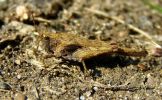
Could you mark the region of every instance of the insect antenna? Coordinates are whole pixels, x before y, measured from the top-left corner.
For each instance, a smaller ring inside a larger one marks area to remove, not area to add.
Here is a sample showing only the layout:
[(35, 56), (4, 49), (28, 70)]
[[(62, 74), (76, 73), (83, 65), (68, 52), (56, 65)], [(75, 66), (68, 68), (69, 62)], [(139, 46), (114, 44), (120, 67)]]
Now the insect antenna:
[[(38, 34), (38, 35), (36, 39), (37, 44), (36, 42), (37, 45), (36, 46), (36, 51), (38, 51), (40, 43), (41, 39), (42, 41), (43, 33), (41, 32), (39, 33)], [(35, 32), (39, 32), (38, 27), (37, 25), (36, 27), (36, 23), (34, 19), (33, 13), (31, 13), (32, 22), (33, 22), (35, 30), (37, 31)]]

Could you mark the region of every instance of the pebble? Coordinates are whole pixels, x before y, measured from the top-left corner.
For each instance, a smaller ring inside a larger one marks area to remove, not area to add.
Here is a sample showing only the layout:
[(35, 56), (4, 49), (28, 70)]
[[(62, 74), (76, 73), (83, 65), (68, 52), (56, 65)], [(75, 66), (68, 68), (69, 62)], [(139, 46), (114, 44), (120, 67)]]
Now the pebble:
[(20, 93), (16, 93), (14, 97), (14, 100), (27, 100), (27, 98), (24, 94)]
[(27, 8), (23, 5), (20, 5), (16, 7), (16, 15), (19, 19), (20, 17), (20, 20), (27, 20), (28, 18), (29, 17), (27, 12), (28, 12)]
[(155, 86), (157, 82), (156, 78), (151, 74), (149, 73), (147, 76), (147, 84), (151, 86)]
[(18, 66), (19, 65), (21, 64), (20, 60), (15, 60), (15, 62)]
[(7, 7), (7, 0), (0, 0), (0, 9), (3, 9)]
[(161, 57), (162, 55), (162, 47), (155, 47), (154, 49), (153, 47), (151, 54), (156, 57)]
[(148, 70), (148, 66), (145, 64), (140, 63), (136, 66), (142, 71), (144, 71)]
[(85, 96), (81, 95), (83, 96), (80, 96), (79, 100), (85, 100)]
[(134, 94), (133, 99), (136, 100), (140, 100), (140, 96), (138, 94)]
[(89, 92), (86, 92), (86, 96), (89, 97), (91, 96), (91, 91), (87, 91)]
[(93, 86), (94, 91), (97, 91), (98, 89), (99, 88), (95, 86), (94, 88)]
[(0, 70), (0, 76), (4, 75), (2, 74), (2, 70)]
[(17, 79), (21, 79), (21, 75), (17, 75)]
[(11, 86), (8, 84), (4, 82), (0, 82), (0, 89), (9, 90), (11, 90)]

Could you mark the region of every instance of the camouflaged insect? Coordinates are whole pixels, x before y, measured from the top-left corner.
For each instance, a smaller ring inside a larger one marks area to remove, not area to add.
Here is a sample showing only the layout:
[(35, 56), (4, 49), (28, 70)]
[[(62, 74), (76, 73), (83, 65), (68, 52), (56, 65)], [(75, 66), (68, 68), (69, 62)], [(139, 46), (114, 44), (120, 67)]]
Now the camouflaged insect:
[(105, 55), (103, 56), (107, 55), (108, 56), (113, 54), (129, 56), (146, 56), (147, 54), (148, 53), (144, 50), (131, 49), (131, 48), (120, 47), (116, 44), (109, 43), (99, 40), (93, 40), (87, 39), (78, 35), (74, 34), (66, 33), (56, 33), (54, 34), (50, 33), (46, 33), (45, 32), (44, 37), (48, 37), (49, 41), (49, 47), (52, 52), (53, 52), (56, 57), (61, 57), (67, 60), (71, 60), (75, 61), (82, 62), (86, 60), (91, 59), (91, 58), (100, 56)]

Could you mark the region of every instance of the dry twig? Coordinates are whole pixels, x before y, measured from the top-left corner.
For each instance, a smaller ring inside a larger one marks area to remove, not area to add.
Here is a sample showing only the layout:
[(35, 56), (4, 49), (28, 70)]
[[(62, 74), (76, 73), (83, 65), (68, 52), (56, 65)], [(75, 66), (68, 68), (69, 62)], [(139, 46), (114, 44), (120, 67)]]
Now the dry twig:
[(116, 85), (111, 86), (102, 84), (98, 82), (93, 81), (93, 83), (92, 81), (93, 86), (105, 89), (105, 90), (118, 91), (134, 91), (144, 89), (155, 89), (153, 87), (145, 86), (134, 86), (122, 85), (114, 86)]
[(109, 18), (118, 22), (125, 25), (129, 28), (141, 34), (151, 41), (151, 43), (152, 43), (156, 46), (154, 47), (161, 48), (162, 48), (159, 44), (155, 42), (153, 38), (149, 35), (150, 34), (146, 32), (130, 24), (129, 24), (122, 20), (117, 17), (108, 15), (106, 12), (101, 11), (93, 9), (87, 8), (85, 8), (86, 11), (99, 15), (104, 17)]

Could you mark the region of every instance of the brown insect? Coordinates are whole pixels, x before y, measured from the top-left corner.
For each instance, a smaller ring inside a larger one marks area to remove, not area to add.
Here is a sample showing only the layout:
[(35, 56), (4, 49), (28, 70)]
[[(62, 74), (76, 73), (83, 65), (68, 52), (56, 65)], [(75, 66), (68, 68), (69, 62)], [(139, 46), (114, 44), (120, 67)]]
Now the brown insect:
[(120, 47), (116, 44), (114, 43), (110, 43), (110, 44), (106, 42), (99, 40), (93, 40), (87, 39), (78, 35), (67, 33), (53, 33), (55, 34), (49, 33), (43, 33), (44, 37), (47, 37), (49, 41), (49, 48), (54, 54), (54, 56), (59, 57), (61, 57), (67, 60), (71, 60), (76, 61), (83, 63), (84, 69), (86, 69), (84, 61), (90, 59), (94, 57), (105, 55), (110, 55), (114, 54), (130, 56), (146, 56), (147, 54), (148, 53), (144, 50), (131, 49), (131, 48)]

